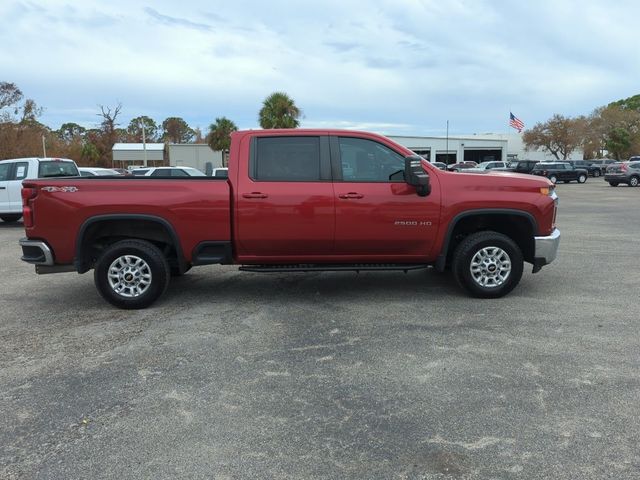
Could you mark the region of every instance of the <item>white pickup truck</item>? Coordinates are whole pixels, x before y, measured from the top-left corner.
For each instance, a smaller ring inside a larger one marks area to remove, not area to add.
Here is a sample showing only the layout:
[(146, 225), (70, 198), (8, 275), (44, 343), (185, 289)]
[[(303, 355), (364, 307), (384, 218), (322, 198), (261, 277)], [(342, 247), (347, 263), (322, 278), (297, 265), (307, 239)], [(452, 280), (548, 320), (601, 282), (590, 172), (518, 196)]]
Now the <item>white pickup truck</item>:
[(0, 161), (0, 218), (5, 222), (14, 222), (20, 219), (22, 215), (22, 202), (21, 195), (22, 181), (26, 179), (79, 176), (78, 168), (73, 160), (54, 158), (33, 158), (12, 159)]

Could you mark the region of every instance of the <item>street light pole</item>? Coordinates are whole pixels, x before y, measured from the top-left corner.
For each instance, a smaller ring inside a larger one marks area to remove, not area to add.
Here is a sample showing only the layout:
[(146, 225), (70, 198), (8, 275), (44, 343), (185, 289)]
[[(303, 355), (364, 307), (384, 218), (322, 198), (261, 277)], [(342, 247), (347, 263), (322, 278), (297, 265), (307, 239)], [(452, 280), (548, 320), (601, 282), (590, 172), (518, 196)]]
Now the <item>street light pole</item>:
[(141, 122), (142, 134), (143, 145), (144, 159), (144, 167), (147, 167), (147, 157), (146, 144), (145, 129), (144, 124), (145, 123)]
[(46, 136), (42, 135), (42, 140), (43, 154), (43, 158), (45, 158), (47, 157), (46, 152), (46, 146), (45, 137)]

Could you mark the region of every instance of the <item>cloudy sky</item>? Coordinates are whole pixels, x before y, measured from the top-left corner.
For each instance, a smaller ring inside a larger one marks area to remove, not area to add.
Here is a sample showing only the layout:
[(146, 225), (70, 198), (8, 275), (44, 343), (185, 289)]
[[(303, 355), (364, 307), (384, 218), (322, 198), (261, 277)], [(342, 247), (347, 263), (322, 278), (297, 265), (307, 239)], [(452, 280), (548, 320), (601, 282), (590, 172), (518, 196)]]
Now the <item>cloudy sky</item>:
[(510, 109), (530, 127), (556, 113), (571, 116), (590, 113), (595, 107), (640, 93), (640, 65), (638, 23), (640, 4), (637, 0), (596, 1), (406, 0), (352, 0), (304, 2), (282, 1), (148, 0), (0, 0), (0, 81), (13, 82), (45, 109), (41, 121), (55, 129), (68, 120), (90, 127), (97, 123), (97, 105), (123, 105), (121, 122), (125, 127), (131, 118), (146, 114), (160, 123), (168, 116), (181, 116), (193, 127), (205, 129), (217, 116), (227, 116), (241, 128), (258, 127), (257, 113), (265, 96), (275, 91), (286, 91), (303, 111), (302, 126), (356, 128), (391, 134), (442, 135), (449, 119), (451, 134), (507, 132)]

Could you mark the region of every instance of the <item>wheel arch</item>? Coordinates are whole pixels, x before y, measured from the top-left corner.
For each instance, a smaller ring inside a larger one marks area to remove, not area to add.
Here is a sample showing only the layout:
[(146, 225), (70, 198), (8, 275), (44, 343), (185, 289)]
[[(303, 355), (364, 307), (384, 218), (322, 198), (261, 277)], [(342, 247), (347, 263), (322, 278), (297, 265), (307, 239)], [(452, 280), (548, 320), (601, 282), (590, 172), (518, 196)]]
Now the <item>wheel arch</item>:
[(137, 239), (149, 241), (159, 247), (169, 262), (181, 272), (185, 272), (188, 268), (178, 236), (172, 224), (164, 218), (152, 215), (136, 214), (109, 214), (96, 216), (86, 219), (77, 232), (74, 265), (79, 273), (84, 273), (92, 268), (101, 251), (108, 246), (120, 240), (127, 239)]
[(442, 249), (436, 261), (435, 266), (438, 271), (443, 271), (450, 265), (453, 253), (460, 242), (470, 234), (480, 231), (494, 231), (507, 235), (518, 245), (522, 252), (524, 260), (531, 263), (535, 255), (535, 242), (534, 237), (538, 231), (538, 226), (534, 216), (528, 212), (511, 209), (480, 209), (460, 213), (454, 217), (447, 228)]

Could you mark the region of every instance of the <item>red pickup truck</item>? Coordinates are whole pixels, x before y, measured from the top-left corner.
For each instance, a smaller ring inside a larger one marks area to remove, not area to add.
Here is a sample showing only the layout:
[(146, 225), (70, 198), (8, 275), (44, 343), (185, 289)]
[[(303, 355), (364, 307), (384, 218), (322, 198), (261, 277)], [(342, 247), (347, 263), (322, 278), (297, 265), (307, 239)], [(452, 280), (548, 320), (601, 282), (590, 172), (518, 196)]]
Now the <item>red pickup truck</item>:
[(525, 261), (533, 265), (534, 272), (555, 259), (561, 235), (555, 225), (557, 199), (553, 184), (545, 178), (510, 173), (460, 174), (439, 170), (413, 152), (383, 136), (363, 131), (291, 129), (243, 131), (232, 134), (228, 178), (96, 177), (31, 180), (22, 182), (23, 214), (26, 237), (20, 240), (24, 261), (35, 265), (37, 274), (70, 271), (83, 273), (93, 269), (96, 288), (107, 301), (120, 308), (145, 308), (166, 290), (171, 275), (181, 275), (195, 265), (216, 264), (239, 264), (242, 270), (257, 272), (398, 270), (405, 271), (433, 266), (440, 271), (451, 269), (458, 283), (474, 297), (495, 298), (509, 293), (520, 281)]

